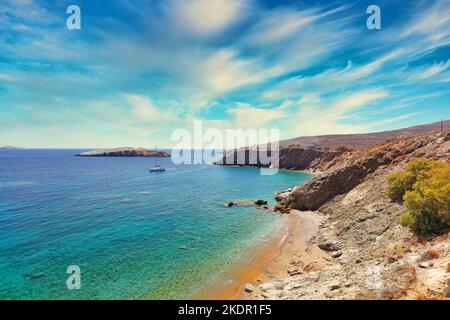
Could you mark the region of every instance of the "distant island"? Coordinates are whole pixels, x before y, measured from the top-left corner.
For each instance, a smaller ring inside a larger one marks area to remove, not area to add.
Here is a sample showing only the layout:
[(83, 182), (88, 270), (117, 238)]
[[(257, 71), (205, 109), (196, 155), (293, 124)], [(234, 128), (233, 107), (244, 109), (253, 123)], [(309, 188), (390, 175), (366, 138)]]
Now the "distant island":
[(101, 149), (90, 151), (80, 153), (75, 156), (82, 157), (161, 157), (159, 158), (166, 157), (171, 157), (170, 153), (162, 151), (159, 151), (141, 148), (122, 147), (122, 148), (105, 149)]
[(17, 150), (21, 150), (25, 149), (24, 147), (10, 146), (6, 145), (4, 146), (0, 146), (0, 149), (10, 149)]

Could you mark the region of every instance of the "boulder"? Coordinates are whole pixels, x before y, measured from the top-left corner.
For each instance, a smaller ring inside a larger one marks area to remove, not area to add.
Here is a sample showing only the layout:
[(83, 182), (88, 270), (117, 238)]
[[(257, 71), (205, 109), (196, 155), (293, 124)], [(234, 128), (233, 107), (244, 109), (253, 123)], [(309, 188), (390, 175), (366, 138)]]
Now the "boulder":
[(431, 266), (429, 262), (421, 262), (419, 265), (420, 268), (429, 268)]
[(318, 247), (322, 250), (330, 252), (337, 251), (341, 249), (339, 245), (335, 242), (327, 241), (323, 241), (325, 242), (319, 243)]
[(249, 283), (248, 283), (244, 285), (244, 291), (248, 293), (252, 293), (254, 290), (255, 289), (253, 285)]
[(275, 284), (271, 282), (269, 282), (267, 283), (262, 284), (258, 287), (263, 291), (266, 291), (271, 290), (275, 288)]
[(339, 289), (341, 287), (339, 283), (335, 282), (337, 283), (332, 283), (329, 288), (330, 288), (331, 292), (332, 291)]
[(331, 257), (334, 258), (340, 258), (338, 257), (342, 256), (343, 253), (340, 251), (336, 251), (332, 253), (331, 252)]
[(291, 210), (290, 208), (285, 205), (281, 204), (278, 204), (274, 206), (273, 211), (276, 212), (280, 212), (282, 214), (289, 214)]
[(291, 276), (293, 276), (298, 275), (303, 273), (301, 269), (299, 267), (295, 266), (288, 268), (287, 273)]

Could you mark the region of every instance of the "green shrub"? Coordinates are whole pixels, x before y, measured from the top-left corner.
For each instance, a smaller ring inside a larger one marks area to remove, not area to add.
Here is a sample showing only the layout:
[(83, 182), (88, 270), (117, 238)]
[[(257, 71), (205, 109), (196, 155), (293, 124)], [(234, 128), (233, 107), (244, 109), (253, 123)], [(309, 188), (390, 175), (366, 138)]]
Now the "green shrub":
[(422, 210), (414, 213), (410, 213), (412, 222), (409, 228), (417, 235), (424, 238), (429, 237), (435, 235), (439, 235), (443, 234), (447, 232), (449, 228), (448, 221), (443, 220), (442, 218), (434, 213)]
[(407, 226), (415, 233), (422, 237), (441, 234), (447, 232), (450, 227), (450, 165), (443, 162), (424, 159), (417, 159), (409, 163), (404, 171), (393, 173), (387, 177), (389, 184), (387, 192), (390, 198), (394, 200), (403, 200), (408, 211), (400, 215), (399, 221), (402, 225)]
[(414, 219), (413, 218), (409, 212), (404, 212), (400, 214), (398, 219), (400, 224), (405, 227), (409, 227), (410, 228), (412, 227), (414, 223)]
[(406, 192), (412, 189), (414, 184), (416, 180), (415, 176), (409, 171), (403, 171), (391, 173), (388, 177), (388, 182), (389, 186), (387, 192), (388, 196), (395, 201), (401, 201)]
[(431, 173), (432, 169), (448, 165), (442, 162), (419, 158), (410, 162), (407, 166), (405, 170), (397, 172), (391, 173), (388, 177), (388, 181), (389, 185), (387, 193), (390, 198), (395, 201), (399, 201), (403, 200), (403, 196), (409, 191), (413, 190), (415, 182), (419, 180), (421, 181), (427, 178)]

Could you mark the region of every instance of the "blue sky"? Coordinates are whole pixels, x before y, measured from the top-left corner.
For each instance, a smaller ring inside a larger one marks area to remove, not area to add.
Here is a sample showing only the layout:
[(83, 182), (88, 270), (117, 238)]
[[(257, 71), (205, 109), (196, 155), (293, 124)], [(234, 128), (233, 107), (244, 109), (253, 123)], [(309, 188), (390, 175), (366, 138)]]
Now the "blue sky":
[[(0, 145), (14, 145), (31, 147), (64, 147), (171, 146), (170, 135), (177, 128), (192, 129), (193, 120), (203, 120), (206, 128), (277, 128), (281, 130), (281, 138), (323, 134), (368, 132), (392, 129), (450, 118), (450, 1), (265, 1), (247, 0), (81, 1), (0, 0)], [(82, 30), (66, 30), (66, 7), (75, 3), (81, 7)], [(372, 3), (381, 7), (382, 30), (366, 29), (366, 9)]]

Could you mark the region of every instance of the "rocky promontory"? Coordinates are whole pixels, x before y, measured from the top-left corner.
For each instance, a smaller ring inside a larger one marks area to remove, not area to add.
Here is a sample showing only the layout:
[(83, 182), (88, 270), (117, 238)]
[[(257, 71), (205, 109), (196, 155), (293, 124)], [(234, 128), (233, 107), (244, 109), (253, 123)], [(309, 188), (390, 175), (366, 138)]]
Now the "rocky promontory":
[[(331, 160), (342, 153), (337, 151), (329, 151), (291, 147), (282, 147), (279, 151), (279, 161), (278, 166), (282, 169), (302, 170), (310, 167), (315, 166), (324, 161), (327, 162)], [(228, 152), (215, 164), (222, 165), (239, 165), (263, 167), (268, 167), (272, 164), (263, 164), (259, 157), (258, 152), (260, 150), (253, 148), (241, 148), (243, 149), (233, 150)], [(268, 151), (263, 151), (263, 154), (267, 154), (268, 158), (272, 155), (270, 150)]]
[[(317, 172), (316, 176), (303, 185), (276, 194), (276, 199), (284, 210), (294, 216), (313, 215), (321, 217), (320, 226), (306, 245), (298, 245), (290, 258), (293, 262), (280, 274), (274, 275), (271, 282), (261, 284), (250, 294), (244, 292), (245, 297), (274, 299), (450, 299), (450, 233), (428, 240), (419, 238), (399, 223), (399, 215), (406, 210), (403, 205), (390, 199), (387, 192), (389, 173), (401, 170), (414, 159), (421, 158), (450, 162), (450, 132), (391, 139), (378, 145), (351, 153), (342, 154), (328, 162), (308, 168)], [(289, 271), (295, 267), (295, 274)], [(296, 240), (294, 235), (289, 241)]]
[[(316, 171), (320, 168), (323, 169), (327, 165), (334, 163), (333, 160), (343, 158), (337, 157), (352, 151), (357, 151), (366, 150), (377, 145), (382, 144), (386, 141), (398, 139), (406, 139), (410, 137), (427, 135), (439, 133), (441, 130), (445, 131), (450, 129), (450, 120), (439, 122), (411, 127), (395, 130), (362, 134), (342, 134), (318, 136), (302, 137), (286, 140), (279, 141), (279, 168), (284, 169), (291, 169)], [(263, 167), (269, 167), (270, 164), (262, 164), (257, 153), (258, 148), (267, 149), (265, 145), (237, 149), (228, 151), (223, 158), (215, 163), (219, 165), (239, 165)], [(348, 168), (354, 183), (359, 179), (358, 177), (373, 170), (379, 160), (375, 159), (367, 159), (367, 163), (361, 165), (365, 168), (360, 168), (358, 165), (353, 168)], [(270, 157), (272, 151), (267, 151), (267, 157)]]
[(141, 148), (135, 148), (126, 147), (122, 148), (106, 149), (101, 149), (90, 151), (80, 153), (75, 156), (81, 157), (162, 157), (171, 157), (170, 153), (162, 151), (159, 151)]

